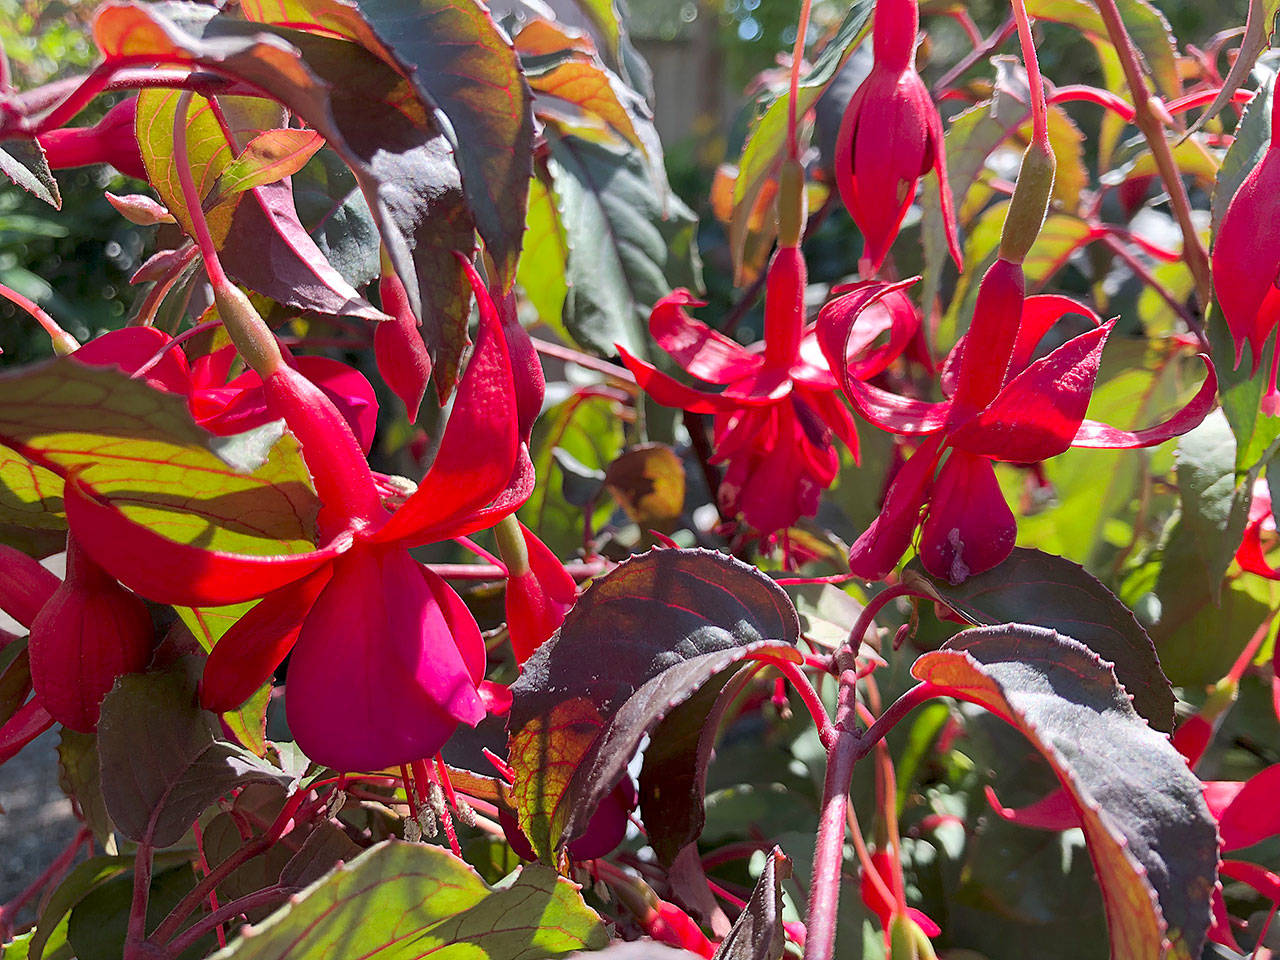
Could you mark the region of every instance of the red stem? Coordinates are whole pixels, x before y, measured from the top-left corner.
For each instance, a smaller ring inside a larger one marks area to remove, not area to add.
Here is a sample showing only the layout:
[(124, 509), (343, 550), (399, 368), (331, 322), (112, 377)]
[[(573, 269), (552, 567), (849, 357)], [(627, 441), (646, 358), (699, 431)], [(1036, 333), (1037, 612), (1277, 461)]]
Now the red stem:
[(180, 95), (175, 108), (173, 128), (174, 162), (194, 239), (199, 249), (211, 284), (215, 290), (225, 289), (230, 283), (223, 269), (201, 207), (201, 198), (194, 183), (189, 158), (187, 123), (192, 92), (187, 90)]
[(7, 929), (7, 925), (43, 887), (58, 882), (71, 864), (82, 845), (93, 836), (91, 830), (85, 827), (78, 832), (70, 843), (48, 867), (37, 877), (35, 881), (10, 902), (0, 907), (0, 935)]
[(799, 665), (788, 661), (769, 659), (769, 663), (778, 669), (797, 691), (815, 723), (824, 748), (830, 749), (833, 745), (836, 737), (836, 732), (829, 716), (817, 692)]
[(135, 957), (141, 958), (140, 950), (146, 938), (146, 919), (153, 862), (153, 847), (145, 842), (138, 845), (135, 856), (132, 898), (124, 954), (125, 960)]
[(221, 925), (238, 915), (263, 906), (267, 906), (288, 898), (301, 888), (277, 884), (263, 888), (231, 901), (198, 920), (172, 940), (168, 945), (170, 955), (179, 956), (213, 928), (219, 929), (221, 941)]
[(790, 74), (788, 109), (787, 142), (788, 158), (795, 160), (799, 160), (798, 137), (797, 100), (801, 66), (803, 62), (811, 12), (811, 0), (801, 0), (801, 4)]
[(1043, 80), (1041, 76), (1029, 19), (1027, 13), (1024, 0), (1011, 0), (1012, 11), (1015, 20), (1024, 62), (1028, 77), (1033, 125), (1033, 139), (1048, 148), (1048, 133), (1047, 110)]
[(803, 960), (831, 960), (834, 945), (843, 857), (843, 847), (849, 789), (853, 768), (909, 711), (923, 701), (944, 694), (940, 689), (929, 683), (920, 683), (908, 690), (883, 712), (870, 727), (860, 733), (856, 727), (856, 677), (851, 670), (842, 674), (835, 726), (839, 736), (829, 751), (806, 923), (808, 935)]

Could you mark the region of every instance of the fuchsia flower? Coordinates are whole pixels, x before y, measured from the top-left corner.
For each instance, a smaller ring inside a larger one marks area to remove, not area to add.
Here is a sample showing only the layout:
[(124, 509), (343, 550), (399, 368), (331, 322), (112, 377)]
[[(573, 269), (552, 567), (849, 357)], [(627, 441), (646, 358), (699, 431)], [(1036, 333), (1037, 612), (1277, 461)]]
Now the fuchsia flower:
[[(858, 342), (857, 328), (863, 311), (882, 297), (912, 283), (868, 285), (828, 305), (818, 317), (818, 337), (831, 368), (839, 372), (846, 395), (861, 415), (881, 429), (921, 441), (917, 450), (900, 469), (888, 488), (881, 514), (850, 549), (851, 572), (870, 580), (887, 576), (911, 544), (917, 526), (921, 531), (919, 554), (928, 572), (956, 583), (997, 565), (1011, 553), (1016, 534), (1015, 521), (996, 480), (993, 462), (1036, 463), (1075, 447), (1125, 449), (1151, 446), (1186, 432), (1201, 422), (1213, 406), (1217, 379), (1210, 360), (1202, 356), (1209, 373), (1193, 400), (1166, 422), (1134, 433), (1085, 419), (1104, 345), (1115, 321), (1103, 323), (1092, 310), (1066, 297), (1049, 295), (1025, 297), (1022, 267), (1005, 259), (997, 259), (981, 281), (970, 328), (953, 350), (941, 377), (946, 401), (932, 402), (899, 396), (863, 382), (849, 369), (850, 344)], [(1034, 353), (1044, 334), (1069, 313), (1087, 317), (1095, 326), (1037, 360)]]
[(877, 0), (873, 28), (874, 63), (870, 73), (855, 92), (844, 113), (837, 139), (834, 176), (843, 202), (863, 235), (869, 276), (879, 270), (914, 199), (919, 178), (935, 168), (940, 182), (940, 200), (948, 246), (957, 266), (962, 266), (955, 215), (947, 178), (944, 138), (938, 111), (914, 64), (919, 18), (916, 0)]
[[(176, 347), (165, 349), (173, 339), (152, 327), (127, 327), (101, 335), (70, 354), (79, 362), (92, 366), (116, 366), (131, 374), (146, 367), (141, 376), (154, 387), (186, 397), (194, 421), (217, 435), (230, 435), (252, 429), (279, 417), (268, 410), (261, 377), (250, 369), (230, 377), (237, 356), (234, 346), (228, 345), (189, 363), (184, 353)], [(376, 427), (378, 407), (373, 388), (362, 374), (339, 361), (317, 356), (290, 357), (291, 365), (315, 384), (338, 407), (366, 453), (371, 448)]]
[(148, 179), (135, 133), (137, 99), (135, 95), (116, 104), (96, 125), (80, 128), (74, 127), (51, 130), (36, 137), (51, 169), (61, 169), (108, 162), (123, 174), (139, 179)]
[[(901, 863), (887, 850), (877, 850), (870, 858), (881, 883), (876, 883), (864, 868), (860, 873), (860, 895), (864, 905), (880, 919), (886, 943), (890, 941), (891, 930), (896, 919), (901, 916), (896, 898), (903, 885)], [(937, 937), (941, 932), (940, 927), (919, 909), (907, 907), (905, 917), (912, 923), (928, 938)], [(885, 892), (893, 894), (893, 898), (886, 898)]]
[[(1280, 95), (1272, 99), (1271, 142), (1263, 158), (1242, 182), (1230, 201), (1218, 231), (1212, 254), (1212, 273), (1218, 304), (1236, 346), (1235, 366), (1239, 367), (1246, 342), (1250, 346), (1253, 374), (1257, 372), (1267, 340), (1280, 321), (1280, 233), (1274, 225), (1280, 213)], [(1277, 375), (1280, 371), (1280, 348), (1273, 355), (1268, 389), (1261, 402), (1263, 414), (1280, 415), (1280, 391), (1277, 387)]]
[(382, 308), (392, 319), (377, 324), (374, 333), (375, 358), (379, 372), (387, 384), (405, 406), (410, 423), (415, 422), (432, 373), (432, 363), (402, 282), (387, 261), (379, 281), (379, 291)]
[(284, 419), (300, 443), (322, 504), (318, 527), (324, 544), (310, 553), (268, 557), (236, 555), (179, 544), (135, 523), (75, 476), (66, 486), (67, 517), (88, 554), (142, 595), (167, 603), (206, 607), (263, 598), (216, 643), (205, 669), (200, 698), (210, 710), (231, 710), (268, 679), (277, 665), (292, 650), (286, 697), (287, 720), (300, 748), (315, 761), (339, 770), (381, 769), (435, 755), (459, 723), (476, 724), (486, 714), (479, 688), (485, 668), (485, 648), (472, 614), (450, 587), (409, 555), (409, 547), (455, 537), (490, 525), (522, 504), (532, 489), (533, 469), (520, 439), (511, 366), (501, 320), (469, 262), (467, 266), (480, 307), (482, 333), (462, 381), (435, 461), (417, 489), (393, 514), (388, 514), (358, 442), (337, 408), (304, 375), (285, 365), (269, 375), (263, 387), (267, 410)]
[[(713, 394), (687, 387), (619, 347), (620, 355), (643, 389), (662, 405), (714, 416), (714, 462), (728, 464), (719, 495), (724, 511), (739, 515), (764, 537), (789, 527), (800, 517), (816, 514), (820, 493), (832, 484), (840, 463), (831, 435), (839, 437), (857, 458), (858, 439), (853, 419), (837, 395), (837, 382), (822, 356), (814, 328), (804, 326), (805, 263), (798, 247), (779, 247), (770, 266), (766, 288), (764, 348), (747, 349), (688, 315), (683, 307), (703, 305), (682, 288), (657, 302), (648, 324), (653, 338), (689, 375), (726, 388)], [(860, 329), (854, 376), (872, 376), (884, 370), (911, 342), (920, 321), (901, 295), (884, 297), (868, 315), (868, 325)], [(873, 349), (874, 341), (887, 330), (889, 343)]]

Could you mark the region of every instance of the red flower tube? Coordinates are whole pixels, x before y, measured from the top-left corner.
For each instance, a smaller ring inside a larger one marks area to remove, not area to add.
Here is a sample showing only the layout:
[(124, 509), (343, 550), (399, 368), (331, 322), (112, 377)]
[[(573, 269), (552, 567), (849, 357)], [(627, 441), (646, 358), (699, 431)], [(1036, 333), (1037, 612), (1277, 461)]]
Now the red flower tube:
[(139, 179), (148, 179), (135, 133), (137, 99), (134, 95), (113, 106), (98, 123), (90, 127), (54, 129), (39, 135), (37, 139), (51, 169), (61, 169), (108, 162), (123, 174)]

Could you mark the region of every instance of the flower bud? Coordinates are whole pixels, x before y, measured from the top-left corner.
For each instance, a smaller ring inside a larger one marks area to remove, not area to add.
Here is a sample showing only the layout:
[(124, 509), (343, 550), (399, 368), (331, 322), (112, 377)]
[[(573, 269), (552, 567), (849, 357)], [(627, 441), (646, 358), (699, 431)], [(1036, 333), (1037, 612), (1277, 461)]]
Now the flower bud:
[(1016, 186), (1005, 219), (999, 249), (1000, 258), (1020, 265), (1033, 245), (1044, 222), (1053, 188), (1056, 168), (1056, 159), (1047, 141), (1033, 140), (1024, 154)]
[(558, 629), (576, 598), (576, 585), (557, 558), (538, 537), (512, 516), (503, 519), (494, 527), (500, 550), (509, 572), (505, 597), (506, 613), (511, 642), (518, 664), (522, 663)]
[(73, 538), (68, 538), (67, 579), (58, 587), (32, 623), (29, 647), (33, 688), (42, 705), (55, 720), (76, 731), (91, 732), (96, 728), (101, 701), (120, 675), (143, 670), (150, 659), (154, 634), (150, 613), (144, 601), (126, 589), (82, 553)]
[(411, 309), (404, 286), (387, 261), (379, 281), (379, 290), (382, 308), (392, 319), (378, 323), (374, 333), (375, 358), (379, 372), (390, 388), (404, 404), (411, 422), (415, 422), (432, 373), (432, 363), (418, 326), (418, 322)]

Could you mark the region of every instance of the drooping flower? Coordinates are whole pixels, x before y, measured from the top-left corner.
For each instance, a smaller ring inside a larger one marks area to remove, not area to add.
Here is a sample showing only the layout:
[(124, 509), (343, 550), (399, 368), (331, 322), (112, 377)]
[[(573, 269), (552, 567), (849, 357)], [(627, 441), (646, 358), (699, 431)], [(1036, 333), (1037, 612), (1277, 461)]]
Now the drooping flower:
[(379, 769), (434, 756), (459, 723), (477, 724), (487, 710), (478, 689), (485, 667), (485, 649), (473, 616), (452, 589), (408, 554), (409, 547), (458, 536), (488, 526), (520, 505), (532, 489), (532, 465), (520, 440), (510, 362), (500, 320), (476, 273), (466, 264), (481, 310), (481, 331), (433, 465), (416, 490), (392, 515), (384, 509), (376, 483), (350, 426), (330, 400), (300, 372), (283, 364), (262, 384), (267, 410), (284, 418), (301, 445), (323, 507), (318, 522), (323, 545), (310, 553), (265, 557), (236, 555), (179, 544), (135, 523), (74, 476), (67, 482), (67, 517), (89, 555), (140, 594), (162, 602), (202, 606), (262, 599), (216, 643), (205, 669), (200, 698), (212, 710), (231, 710), (269, 678), (277, 665), (292, 650), (286, 693), (286, 716), (300, 748), (315, 761), (339, 770)]
[[(1017, 527), (995, 477), (993, 462), (1036, 463), (1077, 447), (1129, 449), (1151, 446), (1186, 432), (1201, 422), (1215, 403), (1216, 378), (1211, 361), (1202, 356), (1209, 373), (1195, 397), (1169, 420), (1135, 433), (1085, 419), (1104, 345), (1116, 321), (1103, 323), (1093, 311), (1069, 298), (1053, 295), (1025, 297), (1023, 271), (1018, 264), (999, 257), (981, 280), (970, 329), (952, 351), (941, 377), (945, 401), (933, 402), (899, 396), (864, 382), (850, 373), (848, 357), (862, 312), (879, 298), (907, 284), (866, 286), (825, 308), (818, 321), (818, 335), (829, 365), (840, 374), (845, 394), (862, 417), (882, 429), (918, 441), (918, 447), (890, 483), (880, 515), (850, 548), (850, 569), (861, 578), (881, 579), (893, 569), (920, 528), (919, 555), (928, 572), (956, 583), (994, 566), (1011, 554)], [(1074, 314), (1087, 318), (1094, 326), (1041, 357), (1034, 357), (1041, 339), (1062, 317)]]
[[(1211, 265), (1217, 302), (1235, 343), (1237, 368), (1241, 361), (1245, 344), (1250, 346), (1253, 374), (1258, 370), (1266, 342), (1280, 319), (1280, 233), (1274, 225), (1280, 213), (1280, 97), (1272, 97), (1271, 142), (1262, 159), (1238, 187), (1225, 212), (1214, 243)], [(1260, 406), (1266, 415), (1280, 415), (1280, 391), (1277, 387), (1277, 375), (1280, 371), (1280, 348), (1273, 355), (1268, 387)]]
[(417, 320), (412, 311), (406, 290), (385, 255), (379, 282), (381, 306), (391, 319), (377, 324), (374, 333), (375, 358), (380, 375), (405, 406), (410, 423), (415, 422), (432, 373), (432, 363)]
[(555, 555), (534, 533), (517, 521), (506, 519), (503, 524), (513, 523), (518, 529), (522, 544), (512, 549), (505, 543), (504, 531), (499, 528), (499, 543), (508, 571), (504, 602), (510, 640), (518, 664), (522, 664), (559, 628), (576, 598), (576, 584)]
[[(858, 457), (858, 439), (852, 416), (837, 395), (837, 382), (820, 351), (814, 326), (805, 327), (804, 298), (806, 267), (798, 247), (779, 247), (770, 266), (766, 288), (764, 343), (762, 349), (747, 349), (688, 315), (684, 307), (702, 305), (682, 288), (657, 302), (648, 324), (654, 340), (691, 376), (725, 388), (716, 394), (687, 387), (619, 347), (620, 354), (641, 387), (662, 405), (714, 416), (714, 462), (727, 465), (719, 496), (724, 512), (740, 516), (765, 538), (817, 512), (820, 493), (832, 484), (840, 463), (832, 436), (837, 437)], [(859, 334), (855, 376), (873, 376), (882, 371), (910, 344), (920, 320), (903, 295), (891, 294), (879, 299)], [(887, 331), (888, 343), (877, 347), (874, 342)]]
[(146, 604), (83, 554), (73, 535), (68, 535), (66, 576), (30, 624), (29, 652), (32, 684), (36, 697), (54, 720), (75, 731), (90, 732), (96, 729), (101, 703), (119, 676), (144, 670), (151, 657), (155, 631)]
[(97, 124), (87, 127), (68, 127), (48, 131), (36, 137), (44, 153), (50, 169), (62, 169), (106, 162), (128, 176), (146, 180), (147, 176), (135, 131), (137, 96), (132, 96), (115, 105)]
[(949, 251), (958, 266), (962, 265), (954, 210), (947, 180), (944, 137), (936, 105), (914, 66), (919, 17), (917, 0), (877, 0), (872, 35), (874, 62), (870, 73), (855, 92), (844, 113), (837, 140), (834, 175), (843, 202), (864, 236), (864, 256), (870, 266), (863, 272), (870, 276), (879, 270), (914, 199), (919, 178), (932, 169), (937, 171), (940, 187), (940, 200)]
[(903, 883), (901, 864), (889, 850), (878, 850), (869, 857), (877, 878), (872, 877), (864, 867), (860, 872), (860, 895), (864, 905), (880, 919), (886, 942), (891, 945), (894, 928), (903, 922), (900, 918), (904, 918), (918, 929), (928, 944), (928, 938), (938, 936), (942, 930), (933, 920), (916, 908), (907, 907), (904, 915), (899, 906), (899, 896)]

